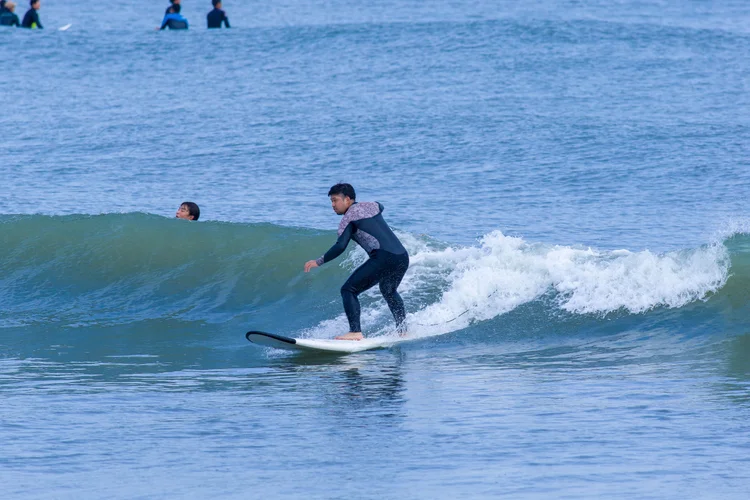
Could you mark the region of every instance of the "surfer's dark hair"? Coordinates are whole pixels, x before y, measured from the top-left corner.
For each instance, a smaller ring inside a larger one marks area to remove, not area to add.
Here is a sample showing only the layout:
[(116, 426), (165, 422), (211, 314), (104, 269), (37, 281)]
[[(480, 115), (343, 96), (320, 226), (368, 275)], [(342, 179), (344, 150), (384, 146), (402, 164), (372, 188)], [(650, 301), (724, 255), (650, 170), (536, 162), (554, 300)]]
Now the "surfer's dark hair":
[(331, 187), (328, 193), (328, 197), (335, 195), (342, 195), (348, 197), (353, 200), (356, 200), (356, 194), (354, 188), (350, 184), (346, 183), (340, 183)]
[(193, 202), (186, 201), (181, 204), (181, 206), (183, 206), (187, 207), (189, 214), (189, 215), (194, 216), (192, 220), (196, 221), (199, 219), (200, 215), (200, 210), (197, 204)]

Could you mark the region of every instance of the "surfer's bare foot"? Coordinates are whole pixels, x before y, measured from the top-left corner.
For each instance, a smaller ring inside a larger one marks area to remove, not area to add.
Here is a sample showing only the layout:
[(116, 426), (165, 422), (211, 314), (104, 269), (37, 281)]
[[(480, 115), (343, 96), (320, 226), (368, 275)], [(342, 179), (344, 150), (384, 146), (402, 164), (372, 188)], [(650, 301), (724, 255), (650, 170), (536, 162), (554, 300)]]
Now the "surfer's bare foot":
[(347, 334), (335, 337), (336, 340), (353, 340), (358, 341), (363, 339), (364, 338), (362, 333), (360, 332), (349, 332)]

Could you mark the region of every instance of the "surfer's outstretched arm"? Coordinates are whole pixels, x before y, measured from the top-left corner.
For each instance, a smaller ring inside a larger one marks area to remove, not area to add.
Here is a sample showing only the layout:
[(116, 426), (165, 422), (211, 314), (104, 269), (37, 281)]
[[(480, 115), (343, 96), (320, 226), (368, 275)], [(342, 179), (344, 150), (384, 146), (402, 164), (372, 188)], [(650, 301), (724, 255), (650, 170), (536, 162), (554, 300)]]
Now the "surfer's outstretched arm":
[(346, 228), (338, 238), (335, 244), (320, 258), (306, 262), (305, 267), (305, 272), (309, 272), (312, 268), (317, 267), (336, 258), (344, 252), (354, 232), (354, 223), (349, 223)]
[(336, 258), (345, 251), (354, 232), (355, 227), (353, 223), (349, 223), (346, 228), (341, 234), (334, 245), (321, 257), (316, 260), (317, 264), (321, 265)]

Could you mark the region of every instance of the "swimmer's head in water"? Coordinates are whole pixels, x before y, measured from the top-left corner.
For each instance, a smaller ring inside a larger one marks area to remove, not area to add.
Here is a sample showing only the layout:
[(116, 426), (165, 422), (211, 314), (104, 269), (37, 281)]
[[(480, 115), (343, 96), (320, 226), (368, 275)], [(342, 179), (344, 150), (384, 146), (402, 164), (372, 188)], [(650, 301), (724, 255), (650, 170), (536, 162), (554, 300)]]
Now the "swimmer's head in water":
[(350, 184), (344, 183), (340, 183), (331, 187), (328, 193), (329, 198), (330, 198), (333, 210), (339, 215), (343, 215), (356, 200), (356, 194), (354, 189)]
[(197, 221), (200, 216), (200, 210), (197, 204), (190, 202), (183, 202), (176, 213), (175, 217), (180, 219), (191, 220)]

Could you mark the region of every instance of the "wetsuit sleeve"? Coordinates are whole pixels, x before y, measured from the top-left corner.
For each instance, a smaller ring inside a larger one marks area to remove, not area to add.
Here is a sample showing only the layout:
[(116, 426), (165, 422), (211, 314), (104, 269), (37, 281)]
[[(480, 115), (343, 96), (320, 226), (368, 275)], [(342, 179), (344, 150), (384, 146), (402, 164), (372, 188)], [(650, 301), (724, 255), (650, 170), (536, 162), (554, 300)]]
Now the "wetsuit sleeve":
[(167, 26), (169, 20), (168, 15), (165, 15), (165, 16), (162, 23), (160, 30), (164, 30)]
[(230, 24), (228, 18), (225, 13), (224, 18), (224, 23), (226, 28), (230, 28)]
[(346, 249), (355, 229), (354, 224), (350, 222), (332, 247), (321, 257), (315, 260), (319, 266), (336, 258), (343, 253), (345, 249)]

